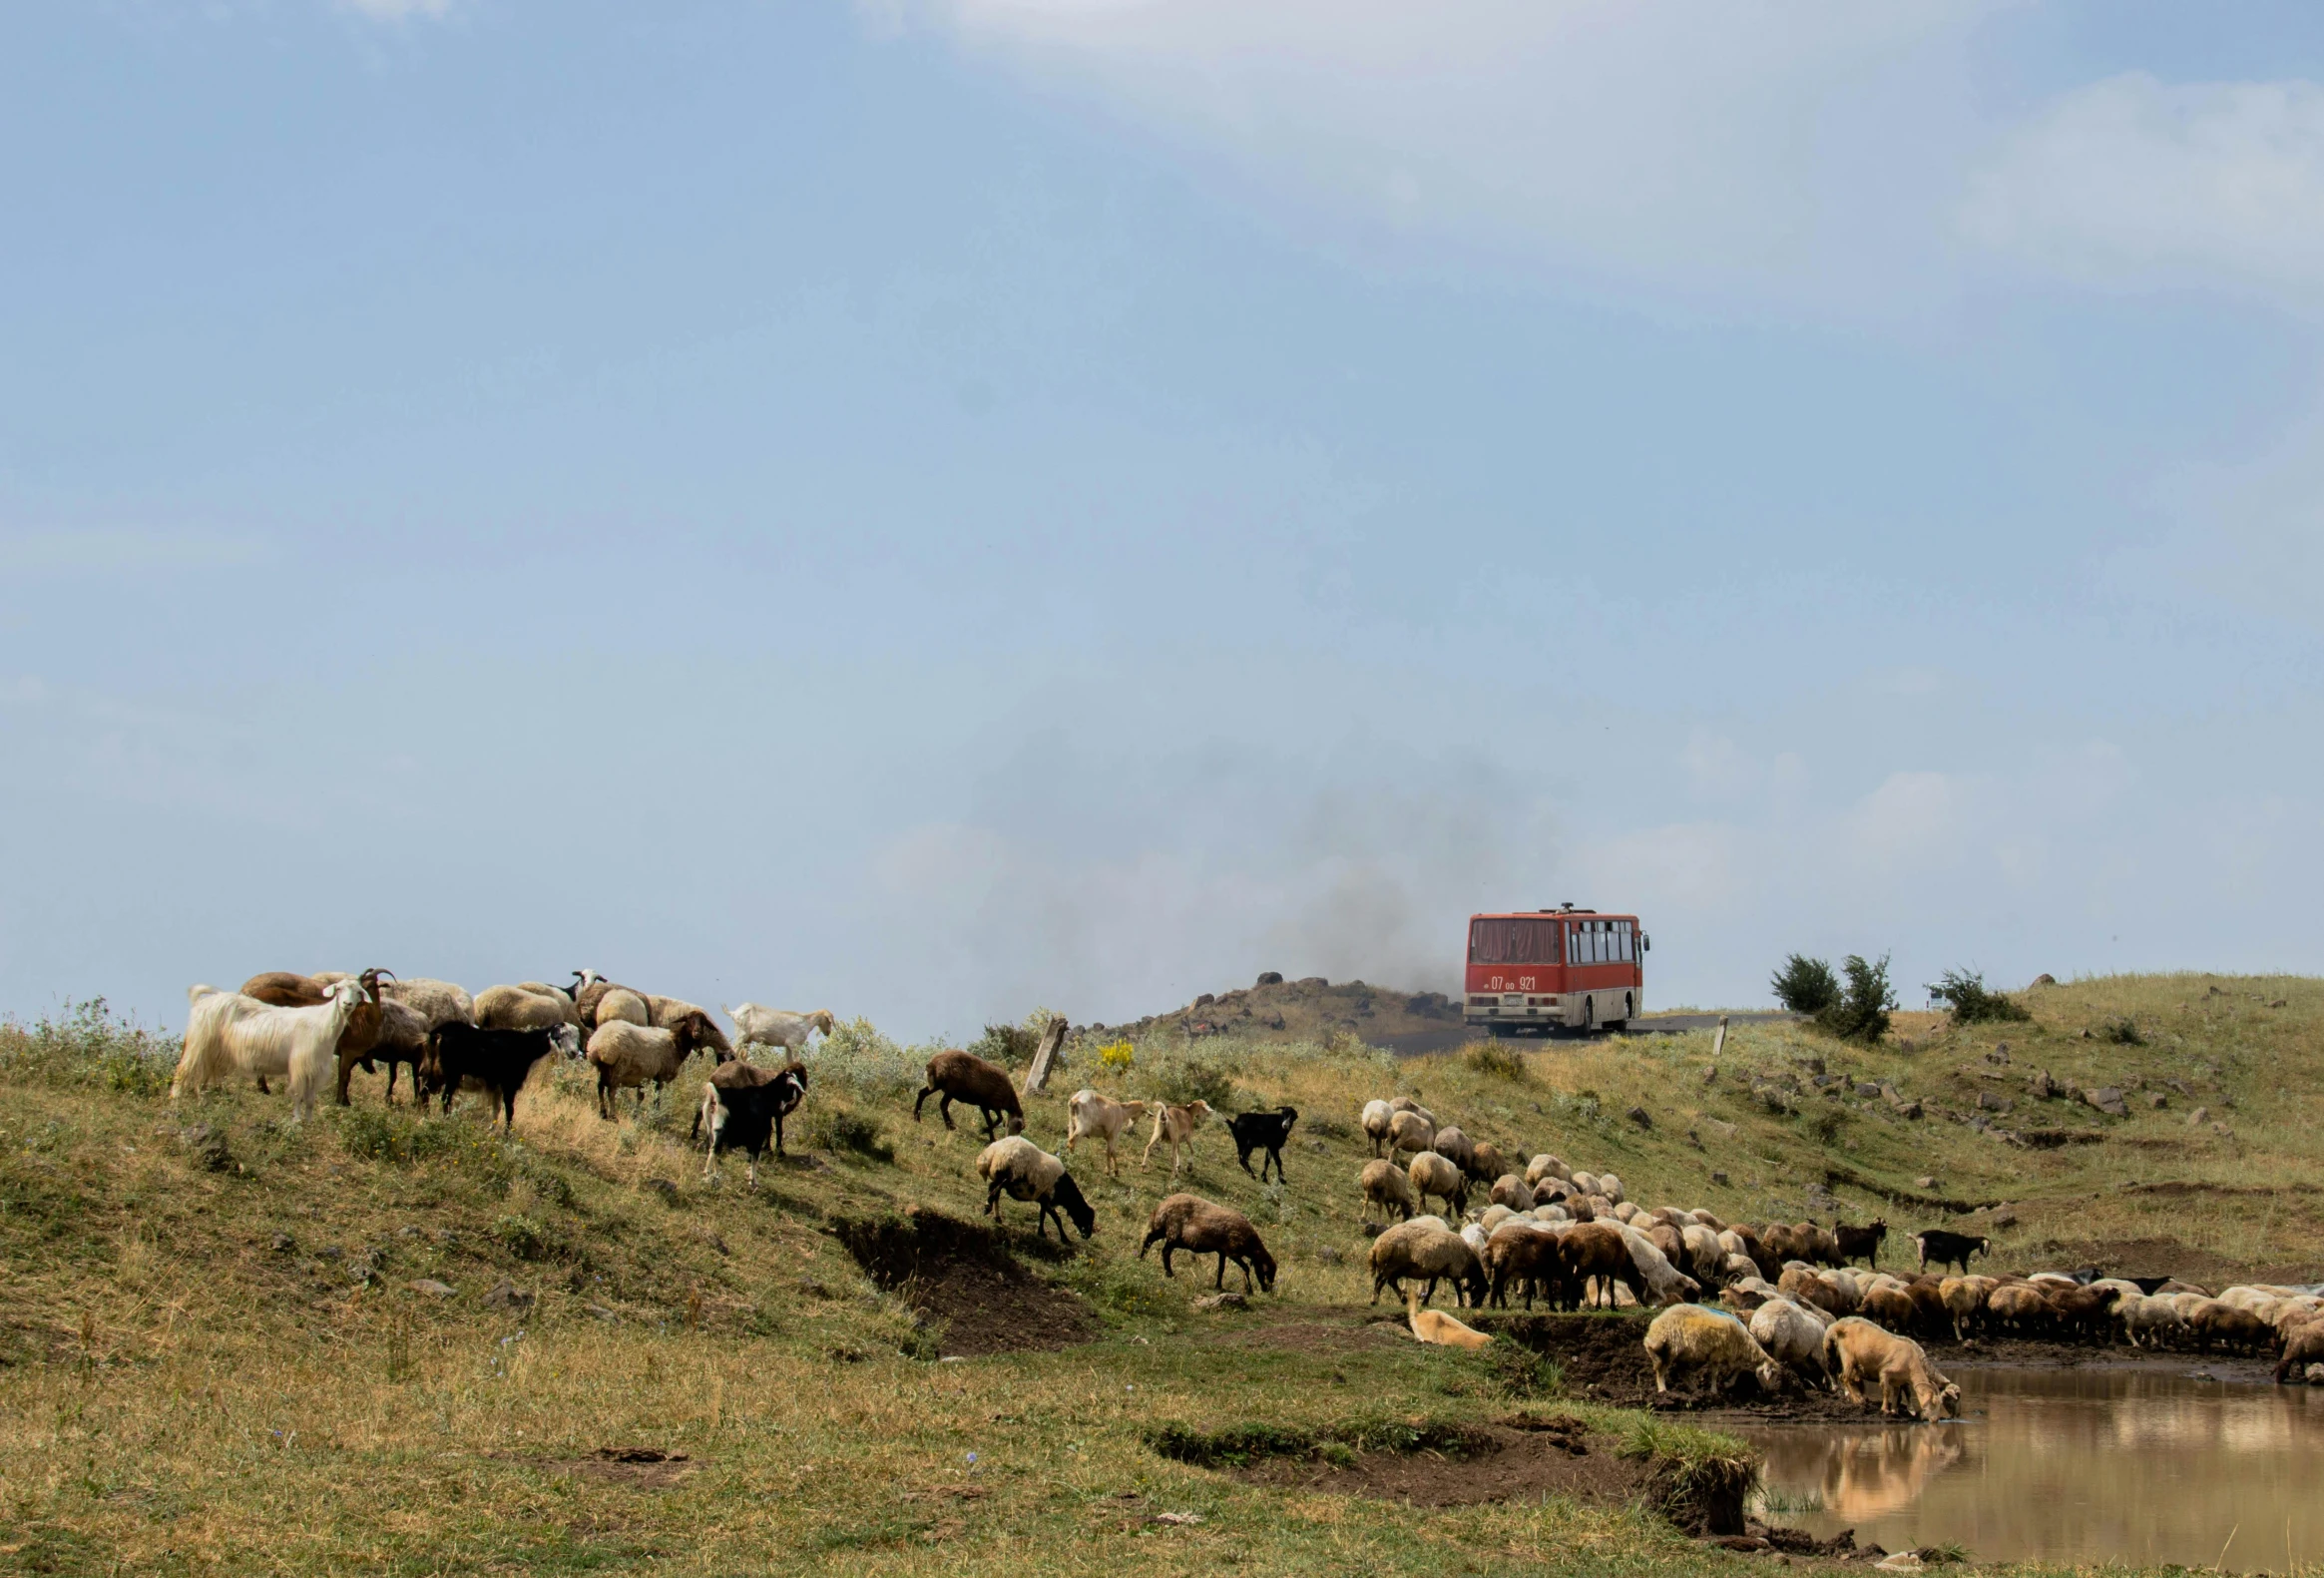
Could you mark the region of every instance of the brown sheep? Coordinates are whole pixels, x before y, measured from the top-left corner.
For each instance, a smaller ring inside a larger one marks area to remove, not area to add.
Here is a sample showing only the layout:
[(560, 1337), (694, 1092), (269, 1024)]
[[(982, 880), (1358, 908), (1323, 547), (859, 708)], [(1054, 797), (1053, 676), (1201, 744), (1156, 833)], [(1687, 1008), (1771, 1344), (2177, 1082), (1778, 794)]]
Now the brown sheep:
[(1598, 1302), (1609, 1309), (1615, 1305), (1614, 1286), (1618, 1283), (1628, 1288), (1633, 1298), (1642, 1306), (1648, 1301), (1644, 1279), (1621, 1228), (1609, 1223), (1593, 1222), (1568, 1229), (1561, 1239), (1566, 1276), (1578, 1287), (1586, 1288), (1592, 1279), (1599, 1280)]
[(1956, 1339), (1966, 1343), (1983, 1324), (1987, 1316), (1986, 1300), (1998, 1284), (1994, 1278), (1983, 1276), (1945, 1277), (1939, 1285), (1940, 1297)]
[(1489, 1302), (1496, 1307), (1506, 1307), (1508, 1291), (1512, 1284), (1523, 1285), (1526, 1309), (1531, 1310), (1537, 1292), (1556, 1305), (1566, 1303), (1573, 1284), (1568, 1280), (1560, 1236), (1545, 1226), (1521, 1218), (1505, 1222), (1492, 1232), (1481, 1259), (1489, 1285)]
[(2188, 1328), (2199, 1350), (2208, 1351), (2213, 1343), (2262, 1352), (2274, 1349), (2277, 1333), (2266, 1321), (2248, 1312), (2211, 1300), (2197, 1304), (2187, 1315)]
[(1162, 1243), (1164, 1276), (1174, 1276), (1170, 1259), (1175, 1250), (1195, 1255), (1216, 1254), (1219, 1260), (1213, 1287), (1223, 1291), (1223, 1272), (1231, 1259), (1243, 1273), (1246, 1294), (1251, 1293), (1254, 1268), (1259, 1292), (1272, 1292), (1277, 1266), (1251, 1223), (1240, 1213), (1183, 1192), (1166, 1197), (1154, 1211), (1140, 1251), (1141, 1260), (1154, 1243)]
[(1464, 1164), (1464, 1169), (1473, 1180), (1489, 1183), (1512, 1170), (1502, 1152), (1489, 1141), (1476, 1141), (1472, 1143), (1470, 1160)]
[(1861, 1405), (1867, 1401), (1862, 1387), (1866, 1381), (1877, 1379), (1881, 1392), (1881, 1412), (1894, 1414), (1899, 1399), (1909, 1400), (1912, 1411), (1925, 1421), (1959, 1416), (1960, 1388), (1936, 1371), (1917, 1342), (1882, 1330), (1878, 1325), (1856, 1316), (1836, 1320), (1824, 1336), (1824, 1364), (1851, 1400)]
[(1896, 1288), (1882, 1287), (1869, 1291), (1860, 1302), (1858, 1315), (1892, 1332), (1900, 1334), (1908, 1333), (1916, 1323), (1917, 1309), (1910, 1295)]
[(955, 1128), (949, 1112), (955, 1099), (976, 1107), (983, 1119), (987, 1141), (993, 1140), (1005, 1117), (1009, 1135), (1021, 1135), (1025, 1126), (1022, 1106), (1007, 1070), (963, 1050), (953, 1049), (938, 1052), (927, 1064), (926, 1083), (915, 1100), (914, 1121), (919, 1123), (925, 1098), (934, 1093), (940, 1096), (939, 1116), (948, 1130)]
[(2021, 1282), (1995, 1287), (1987, 1296), (1985, 1308), (1988, 1325), (2030, 1335), (2045, 1332), (2055, 1317), (2055, 1309), (2039, 1290)]
[(2324, 1363), (2324, 1317), (2313, 1317), (2306, 1321), (2292, 1326), (2285, 1334), (2283, 1351), (2273, 1373), (2274, 1383), (2281, 1384), (2304, 1377), (2309, 1364)]
[(1384, 1215), (1391, 1211), (1398, 1212), (1403, 1220), (1410, 1220), (1416, 1213), (1416, 1201), (1407, 1174), (1391, 1160), (1377, 1159), (1365, 1164), (1358, 1181), (1366, 1204), (1379, 1206)]

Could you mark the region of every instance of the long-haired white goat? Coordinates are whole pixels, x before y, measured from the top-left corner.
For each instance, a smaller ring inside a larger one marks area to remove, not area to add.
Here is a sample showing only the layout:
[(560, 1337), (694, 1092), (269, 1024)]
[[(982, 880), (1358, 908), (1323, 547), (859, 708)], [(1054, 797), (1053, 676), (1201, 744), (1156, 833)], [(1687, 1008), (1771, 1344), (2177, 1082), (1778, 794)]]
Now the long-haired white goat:
[(188, 1089), (198, 1092), (238, 1072), (254, 1076), (261, 1084), (269, 1077), (288, 1077), (295, 1119), (309, 1117), (334, 1074), (338, 1044), (355, 1007), (370, 1000), (358, 980), (332, 982), (322, 1005), (294, 1008), (269, 1006), (253, 998), (198, 985), (190, 990), (190, 1013), (183, 1051), (171, 1087), (174, 1102)]
[(836, 1018), (830, 1010), (820, 1009), (804, 1013), (778, 1010), (747, 1002), (731, 1007), (721, 1006), (736, 1026), (736, 1046), (754, 1042), (770, 1046), (778, 1046), (795, 1056), (804, 1050), (810, 1035), (817, 1031), (827, 1038), (833, 1034)]

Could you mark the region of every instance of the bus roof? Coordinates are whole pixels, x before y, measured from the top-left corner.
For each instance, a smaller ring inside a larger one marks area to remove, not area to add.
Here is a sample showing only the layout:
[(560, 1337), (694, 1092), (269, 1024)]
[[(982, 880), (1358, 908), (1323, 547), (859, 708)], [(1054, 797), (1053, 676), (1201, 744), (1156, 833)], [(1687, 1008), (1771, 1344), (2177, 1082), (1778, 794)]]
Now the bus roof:
[(1472, 921), (1482, 919), (1532, 919), (1564, 917), (1636, 920), (1637, 916), (1631, 912), (1606, 912), (1573, 906), (1565, 906), (1560, 908), (1502, 912), (1474, 912), (1471, 917)]

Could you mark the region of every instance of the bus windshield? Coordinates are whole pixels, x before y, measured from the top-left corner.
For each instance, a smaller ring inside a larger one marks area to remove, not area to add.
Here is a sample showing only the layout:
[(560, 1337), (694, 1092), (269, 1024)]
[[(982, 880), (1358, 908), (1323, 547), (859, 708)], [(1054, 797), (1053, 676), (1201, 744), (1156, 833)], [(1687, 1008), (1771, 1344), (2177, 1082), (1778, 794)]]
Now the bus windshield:
[(1557, 964), (1563, 960), (1559, 922), (1552, 920), (1512, 919), (1479, 919), (1472, 922), (1469, 961), (1474, 964)]

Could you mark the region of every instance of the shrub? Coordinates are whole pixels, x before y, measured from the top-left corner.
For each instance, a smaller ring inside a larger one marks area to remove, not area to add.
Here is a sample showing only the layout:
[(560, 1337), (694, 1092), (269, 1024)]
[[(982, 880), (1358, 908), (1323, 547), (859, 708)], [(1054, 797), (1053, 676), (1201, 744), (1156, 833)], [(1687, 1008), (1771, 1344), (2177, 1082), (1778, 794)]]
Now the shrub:
[(1888, 977), (1889, 956), (1885, 954), (1875, 963), (1853, 953), (1844, 960), (1845, 985), (1840, 997), (1816, 1016), (1819, 1027), (1840, 1039), (1873, 1044), (1884, 1038), (1890, 1026), (1890, 1011), (1898, 1006)]
[(2127, 1018), (2110, 1022), (2098, 1032), (2098, 1038), (2113, 1044), (2132, 1046), (2144, 1045), (2145, 1041), (2133, 1019)]
[(1927, 987), (1930, 998), (1949, 1005), (1955, 1024), (1984, 1022), (2015, 1022), (2031, 1020), (2031, 1012), (2006, 994), (1987, 989), (1979, 972), (1953, 970), (1945, 973), (1939, 981)]
[(982, 1036), (967, 1049), (975, 1055), (1004, 1067), (1015, 1068), (1029, 1061), (1038, 1047), (1039, 1034), (1021, 1026), (987, 1025)]
[(1231, 1066), (1193, 1058), (1180, 1058), (1160, 1065), (1150, 1072), (1150, 1088), (1156, 1098), (1176, 1106), (1200, 1100), (1217, 1109), (1226, 1109), (1231, 1105), (1235, 1090), (1232, 1076), (1237, 1070)]
[(1522, 1083), (1531, 1082), (1531, 1072), (1519, 1053), (1495, 1043), (1482, 1043), (1468, 1049), (1462, 1057), (1466, 1066), (1478, 1073)]
[(1123, 1073), (1131, 1069), (1135, 1062), (1135, 1048), (1131, 1042), (1124, 1040), (1098, 1047), (1096, 1055), (1101, 1068), (1113, 1073)]
[(892, 1164), (895, 1158), (895, 1148), (885, 1141), (882, 1129), (876, 1121), (849, 1110), (825, 1107), (816, 1112), (807, 1125), (809, 1143), (826, 1150), (846, 1150), (878, 1162)]
[(1819, 1015), (1836, 1004), (1841, 996), (1840, 984), (1828, 962), (1794, 952), (1788, 956), (1783, 966), (1771, 979), (1771, 987), (1778, 1002), (1788, 1011), (1812, 1016)]

